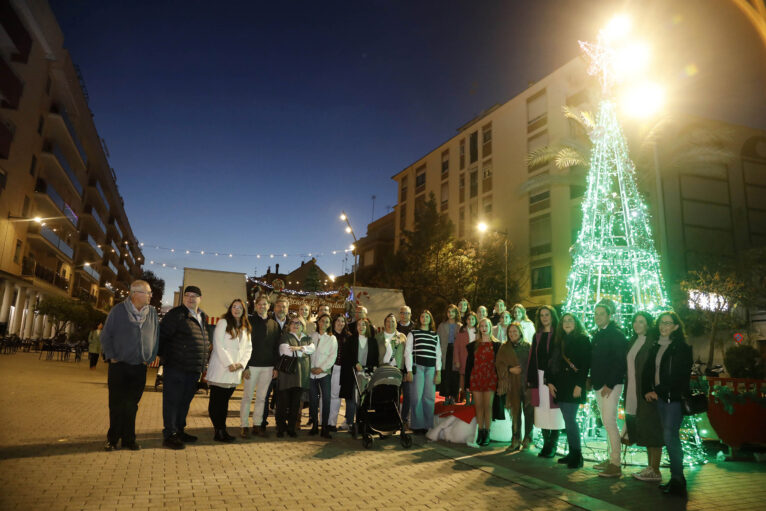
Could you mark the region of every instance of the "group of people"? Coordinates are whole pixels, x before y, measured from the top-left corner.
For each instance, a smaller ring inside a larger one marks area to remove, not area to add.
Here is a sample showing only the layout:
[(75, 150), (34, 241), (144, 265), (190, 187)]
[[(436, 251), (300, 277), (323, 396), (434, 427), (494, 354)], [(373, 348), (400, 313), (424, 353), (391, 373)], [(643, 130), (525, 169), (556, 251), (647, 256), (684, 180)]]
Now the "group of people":
[[(654, 318), (644, 311), (635, 314), (630, 342), (614, 320), (616, 305), (605, 298), (594, 309), (595, 332), (590, 336), (579, 317), (545, 305), (538, 308), (533, 323), (520, 303), (507, 310), (503, 300), (497, 300), (491, 318), (483, 305), (474, 312), (465, 298), (450, 306), (439, 324), (429, 310), (422, 311), (414, 321), (407, 305), (386, 316), (380, 329), (374, 328), (364, 307), (357, 306), (350, 319), (343, 314), (333, 317), (328, 306), (320, 306), (313, 318), (307, 304), (291, 315), (287, 298), (278, 297), (271, 314), (267, 296), (256, 296), (252, 315), (242, 299), (233, 300), (209, 339), (206, 314), (199, 309), (201, 289), (188, 285), (183, 291), (183, 304), (170, 310), (160, 321), (149, 301), (152, 293), (148, 283), (138, 280), (131, 285), (129, 297), (111, 310), (100, 333), (101, 348), (108, 363), (110, 425), (105, 449), (140, 449), (135, 433), (135, 414), (145, 383), (147, 366), (158, 355), (163, 366), (163, 446), (179, 450), (198, 439), (185, 430), (188, 409), (202, 379), (210, 389), (208, 410), (216, 442), (233, 442), (226, 425), (230, 399), (237, 385), (244, 384), (240, 410), (240, 437), (267, 436), (269, 410), (274, 409), (277, 437), (297, 437), (304, 402), (309, 402), (309, 434), (331, 439), (333, 432), (347, 428), (355, 437), (359, 374), (386, 365), (402, 370), (401, 415), (415, 434), (424, 434), (433, 427), (436, 389), (448, 405), (465, 401), (475, 407), (478, 445), (488, 445), (492, 420), (504, 420), (508, 409), (512, 422), (511, 451), (530, 447), (534, 425), (542, 431), (543, 445), (537, 456), (551, 458), (556, 455), (560, 430), (565, 430), (569, 453), (557, 461), (573, 469), (584, 466), (576, 414), (590, 387), (595, 391), (602, 423), (608, 435), (608, 459), (594, 466), (602, 477), (620, 477), (620, 443), (631, 443), (647, 447), (648, 467), (632, 475), (641, 481), (661, 481), (659, 467), (663, 445), (667, 447), (672, 478), (660, 488), (667, 494), (687, 494), (679, 432), (682, 418), (681, 400), (688, 394), (692, 355), (679, 317), (671, 310)], [(624, 393), (626, 426), (621, 435), (617, 425), (617, 406)], [(341, 399), (345, 400), (345, 421), (338, 426)]]

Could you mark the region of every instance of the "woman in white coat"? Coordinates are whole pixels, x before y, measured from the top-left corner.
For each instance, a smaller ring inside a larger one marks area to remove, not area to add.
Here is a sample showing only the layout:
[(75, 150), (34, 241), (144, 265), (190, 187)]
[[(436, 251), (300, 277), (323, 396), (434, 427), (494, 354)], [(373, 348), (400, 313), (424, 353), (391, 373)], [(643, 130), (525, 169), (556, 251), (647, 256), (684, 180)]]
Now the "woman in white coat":
[(251, 327), (246, 314), (244, 302), (240, 299), (235, 299), (230, 305), (223, 318), (217, 323), (213, 337), (213, 350), (208, 364), (207, 379), (210, 391), (208, 411), (215, 431), (214, 440), (227, 443), (231, 443), (234, 439), (226, 430), (226, 420), (230, 398), (241, 379), (243, 370), (249, 360), (252, 351), (251, 336)]

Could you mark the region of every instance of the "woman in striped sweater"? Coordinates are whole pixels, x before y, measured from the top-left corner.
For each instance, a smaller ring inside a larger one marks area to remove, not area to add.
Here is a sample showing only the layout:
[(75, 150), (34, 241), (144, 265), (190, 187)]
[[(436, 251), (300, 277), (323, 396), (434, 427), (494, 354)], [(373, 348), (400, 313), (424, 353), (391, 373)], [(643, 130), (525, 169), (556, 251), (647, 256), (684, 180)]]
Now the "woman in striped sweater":
[(435, 398), (435, 387), (441, 382), (441, 372), (442, 354), (439, 337), (435, 330), (434, 320), (430, 311), (424, 310), (420, 316), (418, 328), (412, 330), (408, 335), (404, 354), (406, 374), (406, 381), (413, 382), (411, 386), (412, 426), (413, 431), (418, 434), (425, 434), (433, 425), (433, 421)]

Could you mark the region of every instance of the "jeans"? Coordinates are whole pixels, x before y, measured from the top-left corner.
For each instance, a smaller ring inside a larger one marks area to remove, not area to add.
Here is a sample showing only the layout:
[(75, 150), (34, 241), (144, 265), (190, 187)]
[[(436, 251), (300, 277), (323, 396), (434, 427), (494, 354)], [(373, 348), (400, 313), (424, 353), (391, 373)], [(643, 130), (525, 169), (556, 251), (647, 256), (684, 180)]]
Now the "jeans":
[(409, 418), (411, 407), (411, 382), (403, 381), (401, 388), (402, 397), (401, 406), (401, 417), (404, 422), (409, 422)]
[(315, 426), (319, 424), (317, 420), (318, 416), (319, 400), (321, 393), (321, 402), (322, 415), (321, 425), (325, 428), (328, 424), (330, 412), (331, 375), (327, 375), (320, 378), (310, 380), (309, 397), (309, 410), (310, 416)]
[(248, 380), (243, 378), (243, 396), (240, 405), (240, 424), (242, 428), (247, 428), (249, 422), (250, 408), (254, 392), (255, 396), (253, 425), (259, 425), (257, 421), (257, 415), (263, 409), (266, 402), (268, 388), (272, 382), (273, 366), (263, 367), (247, 366), (251, 376)]
[(145, 387), (147, 366), (143, 364), (133, 365), (122, 362), (109, 363), (108, 370), (108, 394), (110, 425), (107, 435), (108, 441), (115, 444), (122, 438), (123, 445), (134, 442), (136, 438), (135, 429), (135, 423), (138, 406)]
[[(272, 379), (269, 384), (264, 394), (264, 402), (261, 426), (265, 427), (268, 423), (269, 407), (269, 401), (271, 395), (272, 403), (275, 399), (278, 403), (278, 396), (279, 394), (277, 390), (277, 379)], [(257, 407), (254, 411), (254, 419), (253, 421), (255, 425), (255, 413), (257, 413)]]
[(565, 428), (570, 454), (574, 451), (581, 452), (581, 440), (580, 433), (576, 419), (580, 404), (578, 403), (558, 402), (559, 406), (563, 416), (565, 424)]
[(623, 388), (623, 384), (617, 384), (612, 389), (611, 393), (606, 398), (601, 396), (601, 391), (604, 387), (595, 390), (602, 422), (608, 437), (608, 450), (610, 459), (610, 463), (616, 466), (620, 467), (620, 458), (621, 444), (619, 431), (617, 425), (617, 413), (619, 399), (622, 393)]
[(228, 415), (228, 407), (231, 396), (236, 388), (232, 387), (221, 387), (211, 384), (209, 387), (209, 404), (208, 408), (209, 416), (213, 425), (215, 430), (226, 429), (226, 419)]
[(411, 425), (412, 429), (431, 429), (433, 426), (433, 422), (435, 398), (435, 387), (434, 383), (435, 367), (428, 367), (417, 365), (413, 366), (414, 371), (413, 380), (411, 388), (412, 410), (412, 420)]
[(668, 454), (670, 463), (671, 479), (675, 479), (678, 481), (685, 482), (683, 471), (683, 452), (679, 434), (680, 427), (683, 417), (682, 413), (681, 402), (675, 401), (668, 403), (661, 400), (657, 400), (657, 408), (663, 430), (664, 441)]
[(185, 426), (190, 404), (198, 388), (199, 373), (191, 373), (172, 367), (165, 366), (163, 377), (163, 420), (164, 424), (163, 437), (167, 438), (175, 434), (183, 433)]

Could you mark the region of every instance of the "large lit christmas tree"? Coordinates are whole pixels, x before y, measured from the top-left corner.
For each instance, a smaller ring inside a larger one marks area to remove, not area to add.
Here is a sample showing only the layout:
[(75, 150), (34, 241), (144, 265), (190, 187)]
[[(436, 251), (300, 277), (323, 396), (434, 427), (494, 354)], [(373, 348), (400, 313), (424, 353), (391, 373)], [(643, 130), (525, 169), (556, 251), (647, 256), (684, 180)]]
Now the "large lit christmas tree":
[(669, 303), (660, 271), (660, 259), (654, 247), (647, 206), (638, 191), (635, 179), (635, 167), (629, 156), (627, 144), (617, 117), (616, 106), (613, 96), (613, 87), (617, 81), (618, 53), (611, 45), (609, 30), (600, 31), (597, 44), (580, 42), (581, 47), (590, 59), (589, 74), (597, 76), (601, 85), (602, 97), (599, 104), (595, 127), (590, 134), (592, 145), (586, 195), (582, 205), (583, 218), (577, 241), (572, 250), (573, 261), (567, 283), (568, 295), (563, 310), (578, 314), (589, 328), (593, 328), (593, 310), (596, 303), (603, 298), (612, 299), (618, 306), (617, 321), (626, 328), (634, 312), (642, 310), (654, 314), (669, 307)]

